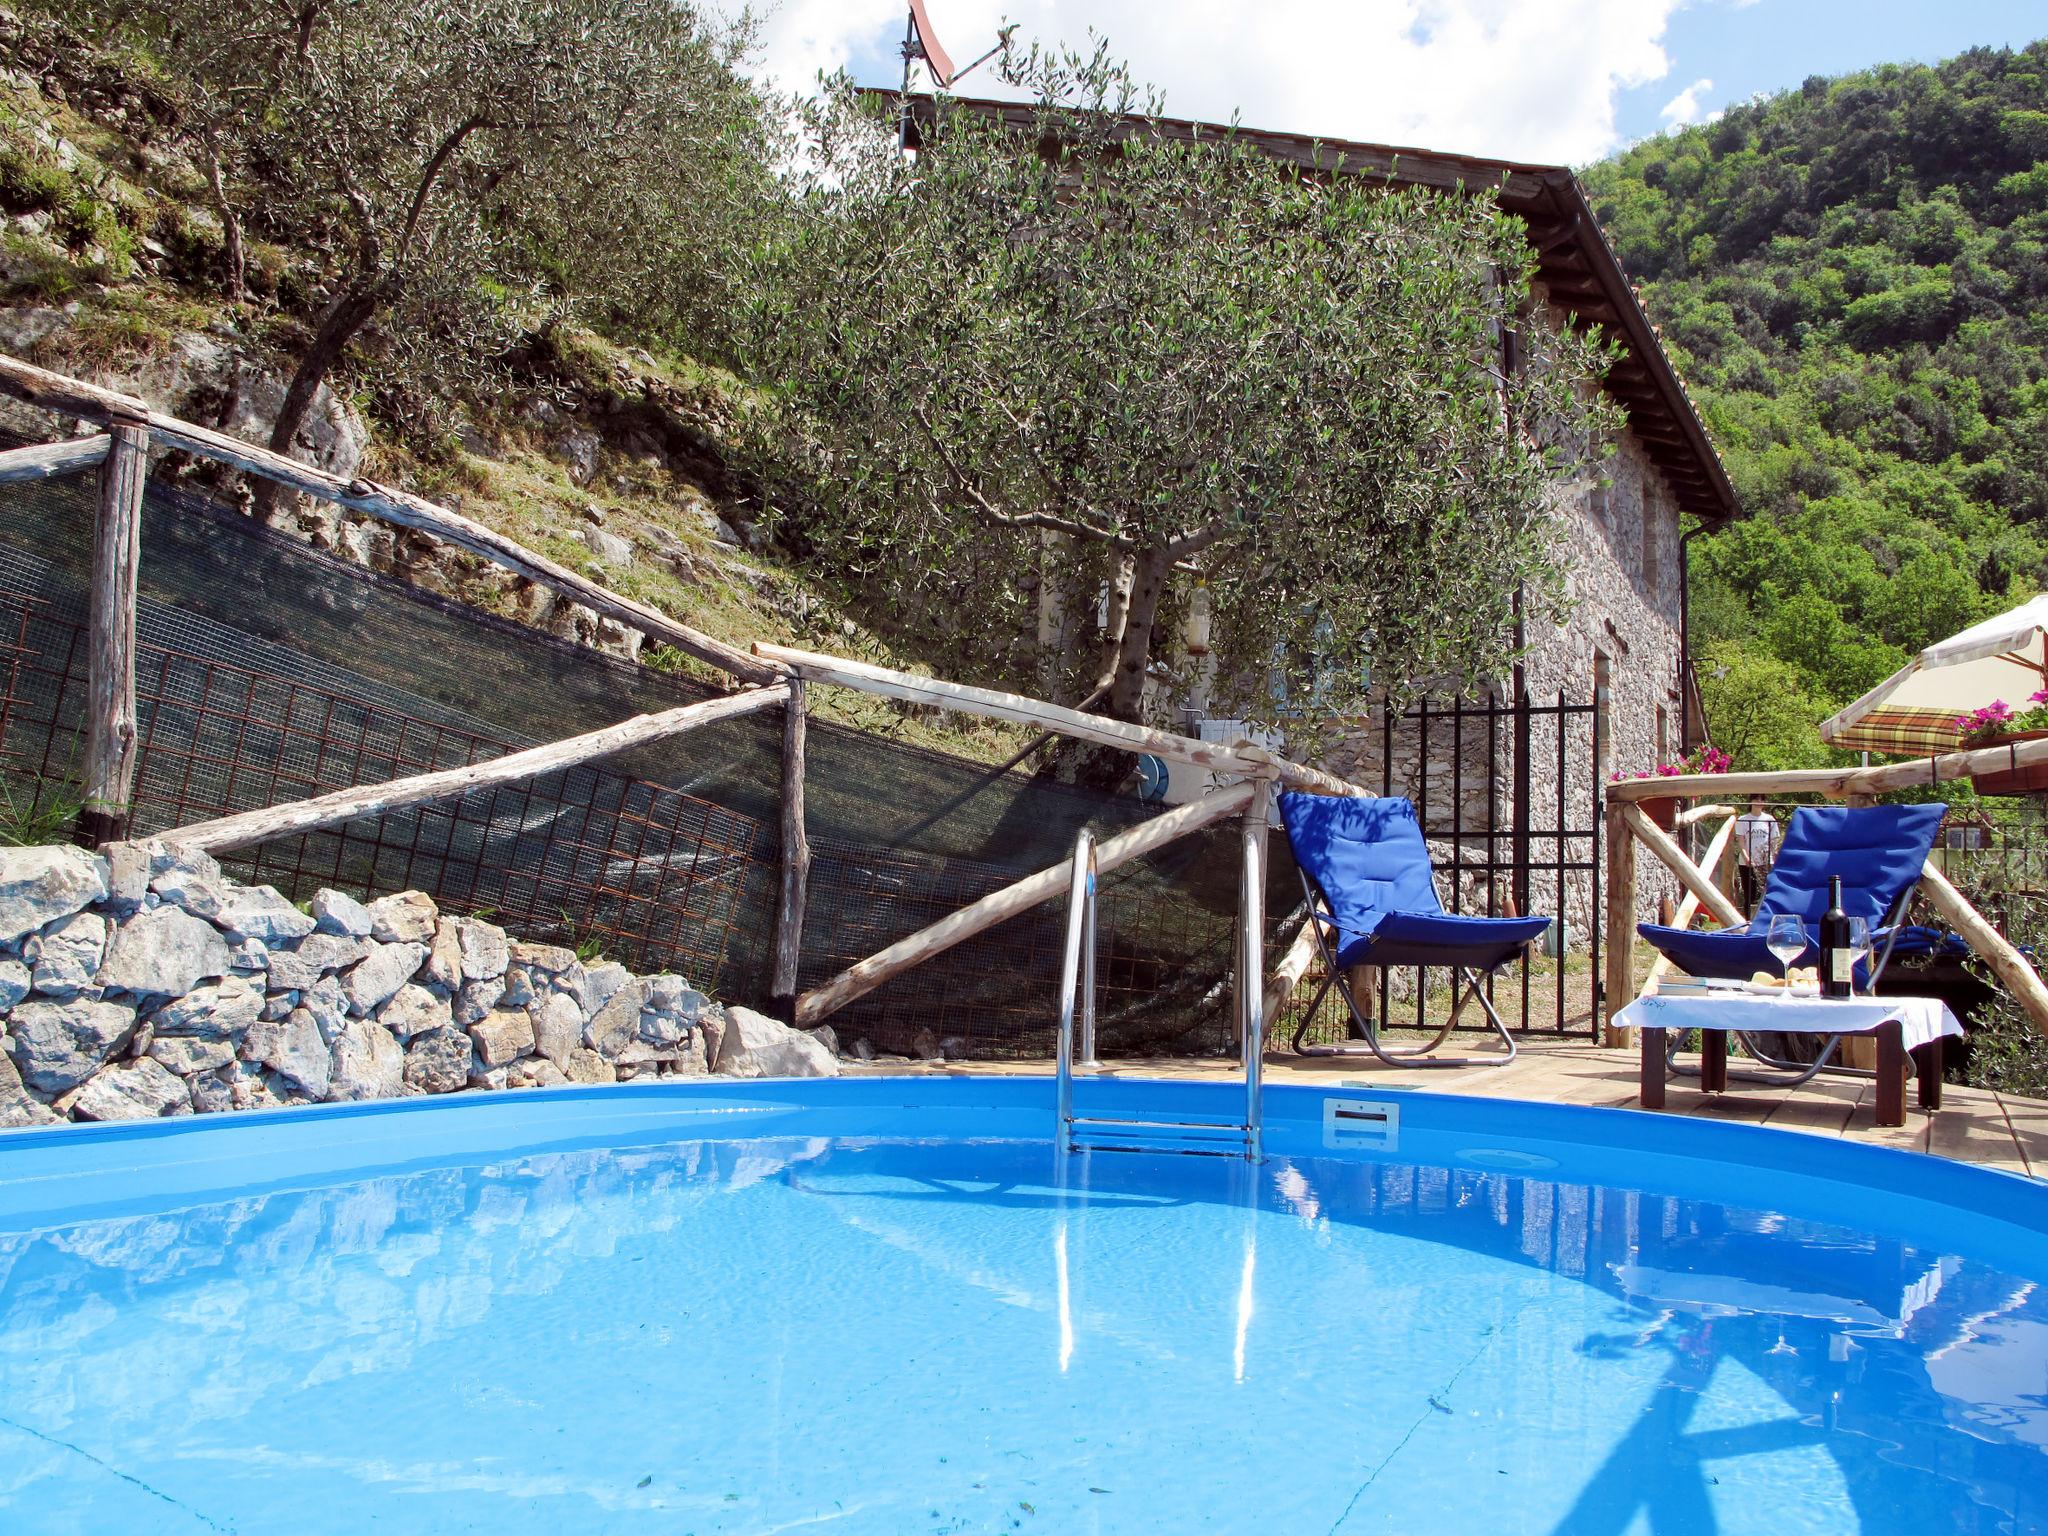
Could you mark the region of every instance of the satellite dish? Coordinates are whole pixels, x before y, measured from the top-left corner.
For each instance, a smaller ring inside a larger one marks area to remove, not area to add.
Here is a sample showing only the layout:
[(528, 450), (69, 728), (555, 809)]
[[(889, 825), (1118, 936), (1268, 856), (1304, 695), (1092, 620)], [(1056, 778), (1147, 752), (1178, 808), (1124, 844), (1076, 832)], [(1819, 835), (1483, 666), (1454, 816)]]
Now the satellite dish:
[(1169, 773), (1168, 765), (1161, 757), (1151, 754), (1140, 754), (1138, 760), (1138, 797), (1144, 802), (1155, 803), (1163, 801), (1167, 792)]
[(942, 88), (949, 87), (957, 77), (950, 58), (939, 42), (929, 17), (925, 0), (909, 0), (912, 23), (925, 60), (937, 84)]

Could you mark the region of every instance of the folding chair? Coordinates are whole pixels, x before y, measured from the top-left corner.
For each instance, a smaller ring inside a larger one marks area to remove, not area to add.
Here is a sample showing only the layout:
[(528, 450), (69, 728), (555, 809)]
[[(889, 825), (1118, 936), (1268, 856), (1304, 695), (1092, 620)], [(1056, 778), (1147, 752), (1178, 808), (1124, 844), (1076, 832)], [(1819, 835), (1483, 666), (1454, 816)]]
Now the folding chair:
[[(1313, 931), (1327, 973), (1292, 1040), (1297, 1053), (1313, 1056), (1373, 1055), (1389, 1065), (1439, 1067), (1502, 1065), (1514, 1058), (1516, 1044), (1483, 991), (1486, 979), (1550, 927), (1546, 917), (1490, 918), (1447, 914), (1436, 892), (1428, 849), (1411, 803), (1403, 798), (1350, 798), (1291, 793), (1280, 796), (1281, 813), (1308, 898)], [(1443, 966), (1455, 973), (1451, 1016), (1426, 1045), (1396, 1049), (1381, 1043), (1377, 1022), (1358, 1005), (1345, 972), (1360, 967)], [(1505, 1047), (1505, 1055), (1434, 1057), (1471, 999), (1476, 997)], [(1308, 1044), (1303, 1039), (1321, 1002), (1333, 986), (1344, 999), (1365, 1046)]]
[[(1902, 921), (1946, 812), (1946, 804), (1864, 807), (1799, 807), (1794, 813), (1750, 923), (1742, 929), (1699, 931), (1643, 923), (1637, 931), (1676, 965), (1697, 978), (1742, 979), (1779, 968), (1765, 938), (1773, 918), (1790, 915), (1800, 920), (1808, 947), (1792, 964), (1811, 964), (1818, 958), (1818, 922), (1828, 907), (1830, 878), (1842, 878), (1844, 913), (1867, 920), (1876, 961), (1863, 967), (1860, 979), (1873, 986), (1902, 939), (1910, 945), (1924, 942), (1920, 931), (1906, 927)], [(1737, 1033), (1748, 1054), (1778, 1075), (1742, 1073), (1744, 1079), (1791, 1087), (1811, 1079), (1828, 1063), (1840, 1040), (1829, 1036), (1813, 1063), (1787, 1062), (1759, 1046), (1751, 1035)]]

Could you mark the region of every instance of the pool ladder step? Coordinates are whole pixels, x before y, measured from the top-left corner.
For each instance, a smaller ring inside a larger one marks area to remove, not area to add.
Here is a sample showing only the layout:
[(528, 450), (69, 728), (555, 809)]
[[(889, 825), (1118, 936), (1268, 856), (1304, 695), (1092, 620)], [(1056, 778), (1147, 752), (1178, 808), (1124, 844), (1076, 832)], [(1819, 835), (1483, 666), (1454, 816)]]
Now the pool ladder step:
[(1257, 1163), (1261, 1156), (1261, 1057), (1255, 1042), (1260, 1039), (1260, 902), (1263, 891), (1262, 855), (1257, 837), (1246, 836), (1243, 902), (1240, 919), (1238, 1014), (1245, 1069), (1245, 1111), (1242, 1118), (1207, 1118), (1184, 1114), (1169, 1118), (1147, 1116), (1130, 1111), (1083, 1115), (1075, 1111), (1076, 1019), (1080, 1020), (1081, 1067), (1096, 1071), (1095, 1032), (1097, 870), (1093, 836), (1085, 830), (1079, 834), (1073, 857), (1066, 947), (1061, 981), (1056, 1080), (1057, 1132), (1062, 1150), (1168, 1153), (1240, 1157)]

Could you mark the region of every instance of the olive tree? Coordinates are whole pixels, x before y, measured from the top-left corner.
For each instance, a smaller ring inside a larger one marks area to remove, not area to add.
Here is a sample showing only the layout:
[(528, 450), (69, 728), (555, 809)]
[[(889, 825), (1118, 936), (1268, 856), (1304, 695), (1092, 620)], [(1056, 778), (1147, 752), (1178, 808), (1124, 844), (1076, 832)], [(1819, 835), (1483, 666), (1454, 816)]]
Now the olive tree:
[[(932, 660), (991, 682), (1029, 677), (1124, 720), (1141, 716), (1148, 673), (1177, 664), (1178, 615), (1196, 601), (1211, 615), (1216, 700), (1258, 719), (1311, 695), (1322, 714), (1357, 707), (1374, 681), (1487, 679), (1506, 670), (1518, 586), (1534, 622), (1559, 608), (1556, 489), (1594, 463), (1611, 424), (1594, 380), (1606, 361), (1592, 341), (1538, 327), (1522, 339), (1526, 365), (1503, 377), (1501, 329), (1518, 325), (1533, 260), (1522, 229), (1485, 195), (1436, 194), (1280, 165), (1240, 135), (1175, 136), (1102, 53), (1010, 59), (1005, 67), (1034, 94), (1010, 121), (941, 97), (912, 157), (898, 153), (889, 117), (838, 83), (809, 107), (804, 178), (787, 220), (757, 248), (745, 286), (744, 364), (804, 446), (780, 486), (786, 538), (837, 572)], [(1038, 634), (1045, 611), (1066, 614), (1067, 642)]]
[(533, 316), (570, 301), (630, 307), (645, 325), (674, 320), (688, 296), (695, 246), (732, 211), (735, 188), (760, 189), (773, 140), (760, 102), (735, 69), (749, 34), (680, 0), (98, 0), (105, 29), (153, 59), (214, 187), (228, 232), (229, 296), (239, 298), (243, 225), (325, 258), (270, 446), (288, 452), (326, 379), (366, 327), (379, 322), (413, 370), (433, 367), (424, 341), (455, 371), (505, 344)]

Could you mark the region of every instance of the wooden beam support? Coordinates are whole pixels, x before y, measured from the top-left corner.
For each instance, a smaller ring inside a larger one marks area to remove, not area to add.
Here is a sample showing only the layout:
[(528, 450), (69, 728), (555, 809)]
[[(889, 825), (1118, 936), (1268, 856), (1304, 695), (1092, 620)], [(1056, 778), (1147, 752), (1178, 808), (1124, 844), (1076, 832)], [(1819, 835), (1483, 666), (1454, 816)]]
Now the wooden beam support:
[[(1067, 891), (1071, 876), (1071, 861), (1066, 860), (999, 890), (864, 959), (797, 1000), (796, 1024), (809, 1029), (891, 978), (1000, 923)], [(1206, 826), (1241, 812), (1251, 801), (1257, 785), (1246, 783), (1228, 787), (1146, 822), (1098, 845), (1097, 870), (1102, 874)]]
[(1637, 805), (1622, 802), (1622, 816), (1631, 832), (1649, 848), (1718, 921), (1729, 927), (1738, 928), (1747, 925), (1744, 916), (1665, 831), (1654, 823)]
[(1930, 860), (1924, 867), (1919, 887), (1931, 905), (1994, 971), (2037, 1030), (2048, 1029), (2048, 991), (2035, 969), (1951, 883)]
[(755, 652), (783, 665), (805, 679), (926, 706), (1002, 719), (1044, 731), (1137, 753), (1147, 753), (1223, 773), (1277, 778), (1288, 787), (1321, 793), (1362, 796), (1369, 792), (1341, 778), (1295, 763), (1248, 742), (1219, 745), (1076, 710), (1026, 696), (967, 685), (759, 641)]
[(788, 698), (784, 708), (781, 821), (781, 879), (776, 921), (771, 995), (785, 1020), (793, 1022), (811, 857), (808, 843), (805, 812), (805, 771), (807, 724), (806, 684), (799, 679), (787, 683)]
[[(1702, 862), (1702, 869), (1714, 869), (1720, 862), (1732, 836), (1736, 819), (1731, 811), (1713, 836)], [(1700, 903), (1697, 895), (1688, 891), (1675, 912), (1670, 926), (1685, 928), (1698, 912)], [(1656, 957), (1638, 995), (1649, 995), (1655, 991), (1658, 983), (1671, 964), (1668, 956), (1660, 952)]]
[(0, 485), (60, 477), (99, 467), (108, 457), (111, 439), (106, 433), (93, 436), (60, 440), (56, 442), (30, 445), (0, 452)]
[(1610, 798), (1605, 805), (1606, 904), (1605, 917), (1605, 974), (1601, 985), (1604, 1008), (1603, 1044), (1611, 1048), (1626, 1047), (1630, 1031), (1611, 1022), (1633, 995), (1633, 957), (1636, 940), (1636, 862), (1633, 838), (1623, 814), (1623, 804)]
[(617, 593), (525, 547), (497, 531), (415, 495), (360, 479), (348, 480), (226, 434), (152, 411), (139, 400), (43, 370), (0, 354), (0, 393), (63, 415), (102, 422), (126, 419), (144, 424), (160, 446), (179, 449), (391, 523), (419, 530), (477, 555), (581, 603), (596, 612), (751, 684), (768, 683), (785, 677), (785, 671), (683, 624), (649, 605)]
[(1296, 989), (1318, 955), (1313, 919), (1305, 918), (1292, 941), (1266, 982), (1261, 1035), (1269, 1036)]
[(216, 853), (433, 801), (451, 798), (567, 768), (630, 748), (665, 740), (709, 724), (786, 703), (790, 686), (776, 684), (623, 721), (614, 725), (457, 769), (440, 770), (371, 786), (357, 786), (282, 805), (239, 813), (162, 834), (165, 841)]
[(101, 471), (101, 485), (92, 534), (85, 751), (81, 777), (82, 806), (76, 821), (75, 838), (88, 847), (119, 840), (127, 834), (138, 749), (135, 683), (135, 622), (142, 514), (148, 468), (149, 433), (143, 427), (125, 419), (112, 427)]

